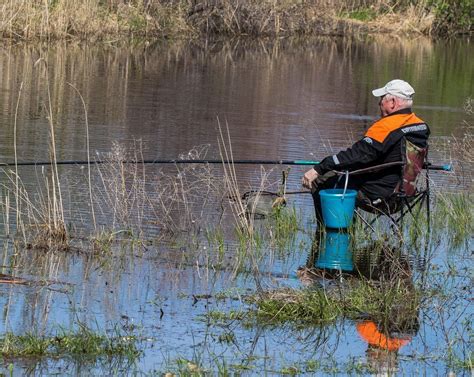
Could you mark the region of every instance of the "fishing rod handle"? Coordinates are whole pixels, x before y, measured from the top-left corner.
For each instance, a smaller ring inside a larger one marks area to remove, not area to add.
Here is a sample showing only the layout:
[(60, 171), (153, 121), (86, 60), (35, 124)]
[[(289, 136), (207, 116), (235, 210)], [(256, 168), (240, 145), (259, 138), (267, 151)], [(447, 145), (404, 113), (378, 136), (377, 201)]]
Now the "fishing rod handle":
[(424, 169), (433, 170), (444, 171), (449, 172), (453, 171), (452, 165), (451, 164), (437, 165), (433, 165), (430, 163), (425, 163), (423, 166)]

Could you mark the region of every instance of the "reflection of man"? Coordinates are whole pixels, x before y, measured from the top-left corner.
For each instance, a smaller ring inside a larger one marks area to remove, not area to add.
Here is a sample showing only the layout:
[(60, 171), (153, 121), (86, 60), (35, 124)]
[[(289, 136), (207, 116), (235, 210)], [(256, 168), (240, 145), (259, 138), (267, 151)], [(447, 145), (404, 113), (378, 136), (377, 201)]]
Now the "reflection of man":
[[(316, 165), (305, 173), (302, 179), (303, 186), (312, 190), (318, 224), (322, 223), (321, 207), (319, 193), (321, 189), (334, 187), (337, 181), (333, 171), (351, 171), (392, 162), (402, 161), (402, 146), (405, 138), (417, 146), (423, 148), (427, 147), (427, 140), (430, 133), (428, 126), (412, 112), (411, 108), (415, 91), (406, 81), (396, 79), (389, 82), (383, 87), (372, 91), (373, 95), (380, 98), (379, 103), (381, 119), (372, 124), (362, 139), (353, 144), (350, 148), (323, 159), (320, 164)], [(394, 192), (401, 179), (401, 170), (399, 166), (393, 166), (368, 174), (363, 174), (351, 177), (348, 187), (358, 190), (358, 204), (375, 204), (388, 199)]]
[(395, 337), (391, 337), (380, 332), (376, 324), (372, 321), (365, 321), (357, 324), (357, 330), (361, 337), (370, 345), (383, 349), (390, 351), (394, 351), (398, 350), (405, 345), (411, 340), (410, 336), (401, 337), (399, 338)]
[(399, 337), (392, 337), (381, 332), (373, 321), (365, 321), (357, 324), (357, 330), (360, 336), (369, 344), (366, 352), (367, 362), (376, 375), (382, 375), (388, 373), (393, 373), (397, 371), (398, 367), (398, 350), (407, 344), (411, 341), (411, 336), (406, 335)]

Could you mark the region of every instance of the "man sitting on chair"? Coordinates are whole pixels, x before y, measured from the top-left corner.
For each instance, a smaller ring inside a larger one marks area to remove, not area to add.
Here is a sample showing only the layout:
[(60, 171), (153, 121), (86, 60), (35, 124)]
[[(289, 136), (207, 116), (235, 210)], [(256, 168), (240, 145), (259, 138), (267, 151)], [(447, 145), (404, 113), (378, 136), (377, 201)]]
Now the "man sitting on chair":
[[(426, 148), (430, 131), (428, 125), (414, 114), (411, 109), (413, 101), (414, 90), (410, 84), (402, 80), (397, 79), (389, 82), (383, 87), (372, 91), (373, 95), (379, 98), (379, 105), (381, 113), (381, 118), (371, 125), (362, 139), (356, 142), (349, 148), (326, 158), (305, 173), (302, 179), (302, 185), (312, 191), (318, 225), (322, 224), (322, 215), (319, 191), (328, 188), (333, 188), (336, 184), (340, 187), (344, 185), (344, 177), (340, 178), (334, 171), (352, 171), (390, 163), (403, 161), (402, 153), (405, 139), (420, 148)], [(395, 164), (382, 169), (376, 169), (369, 173), (351, 176), (348, 183), (348, 188), (358, 190), (357, 201), (357, 206), (376, 206), (388, 200), (396, 190), (401, 180), (401, 167)]]

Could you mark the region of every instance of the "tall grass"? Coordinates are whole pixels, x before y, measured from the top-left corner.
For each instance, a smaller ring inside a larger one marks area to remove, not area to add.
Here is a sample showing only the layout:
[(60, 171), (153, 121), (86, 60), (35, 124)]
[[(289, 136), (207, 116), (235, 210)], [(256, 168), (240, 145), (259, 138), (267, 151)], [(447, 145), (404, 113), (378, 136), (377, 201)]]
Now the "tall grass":
[[(105, 163), (96, 166), (98, 176), (92, 189), (95, 204), (105, 223), (96, 237), (96, 241), (106, 240), (110, 243), (110, 236), (126, 229), (141, 239), (155, 237), (179, 240), (181, 236), (189, 241), (198, 233), (217, 225), (222, 215), (222, 202), (225, 194), (221, 180), (217, 178), (213, 168), (208, 164), (177, 164), (173, 166), (164, 167), (143, 164), (142, 141), (136, 141), (131, 145), (114, 142), (111, 151), (99, 156)], [(181, 155), (178, 159), (192, 160), (205, 158), (208, 146), (198, 146)]]
[[(139, 143), (135, 147), (129, 148), (122, 144), (114, 141), (111, 151), (101, 156), (105, 163), (97, 167), (97, 171), (100, 179), (101, 190), (96, 190), (97, 200), (100, 204), (99, 207), (105, 216), (111, 216), (110, 226), (114, 229), (118, 227), (124, 229), (129, 229), (135, 225), (139, 227), (143, 224), (144, 215), (147, 199), (145, 174), (144, 170), (145, 166), (136, 162), (143, 160)], [(133, 163), (127, 163), (128, 160)]]
[[(230, 197), (234, 199), (232, 207), (232, 211), (237, 227), (237, 232), (239, 236), (241, 246), (241, 251), (240, 255), (241, 261), (235, 264), (234, 276), (246, 258), (250, 258), (253, 275), (258, 292), (262, 292), (258, 262), (256, 253), (258, 249), (258, 238), (255, 231), (254, 216), (246, 216), (247, 209), (240, 189), (239, 182), (233, 159), (232, 145), (229, 131), (227, 123), (225, 131), (223, 130), (218, 120), (219, 136), (219, 148), (221, 159), (228, 162), (223, 163), (224, 180), (226, 188), (229, 193)], [(255, 206), (258, 200), (258, 193), (256, 199)], [(249, 211), (253, 214), (254, 208)], [(257, 192), (262, 191), (262, 187)]]
[(183, 19), (186, 13), (182, 2), (171, 3), (166, 1), (146, 2), (140, 0), (120, 1), (107, 1), (95, 0), (73, 1), (62, 0), (50, 1), (9, 0), (0, 6), (1, 12), (4, 16), (0, 28), (3, 35), (13, 38), (29, 39), (36, 38), (49, 40), (56, 39), (93, 39), (116, 38), (125, 34), (131, 36), (137, 34), (143, 36), (150, 34), (165, 37), (171, 35), (177, 35), (188, 32), (188, 27)]
[[(23, 85), (23, 81), (20, 85), (15, 111), (14, 127), (13, 134), (14, 151), (15, 173), (15, 186), (16, 188), (15, 193), (15, 197), (19, 199), (19, 184), (18, 165), (17, 142), (17, 126), (18, 112)], [(19, 207), (21, 202), (17, 200), (16, 203), (16, 223), (19, 224), (21, 223), (20, 215), (21, 211)], [(5, 212), (8, 220), (9, 206), (9, 199), (5, 206), (6, 210)], [(23, 232), (23, 237), (25, 240), (25, 236)], [(24, 232), (24, 229), (21, 230)]]
[(43, 201), (43, 208), (47, 208), (48, 218), (48, 232), (48, 247), (55, 243), (59, 243), (62, 247), (67, 247), (68, 237), (65, 222), (63, 201), (57, 161), (55, 127), (55, 121), (54, 117), (48, 69), (48, 63), (44, 60), (40, 58), (34, 65), (40, 64), (45, 71), (47, 90), (47, 101), (44, 105), (46, 111), (49, 127), (50, 144), (49, 149), (51, 165), (51, 173), (48, 179), (45, 180), (45, 193)]
[[(226, 162), (222, 164), (226, 196), (231, 197), (230, 206), (236, 229), (236, 233), (239, 245), (233, 265), (234, 275), (248, 268), (252, 273), (258, 292), (262, 292), (260, 266), (265, 259), (269, 262), (273, 261), (274, 253), (272, 246), (282, 249), (293, 241), (298, 228), (298, 220), (296, 216), (296, 211), (286, 211), (280, 207), (285, 201), (284, 197), (280, 196), (272, 200), (268, 200), (267, 188), (275, 184), (270, 182), (271, 172), (261, 167), (256, 185), (249, 191), (242, 193), (243, 184), (239, 178), (237, 169), (233, 162), (232, 144), (228, 124), (223, 128), (219, 121), (219, 147), (221, 159)], [(265, 214), (263, 223), (256, 220), (263, 215), (262, 210)]]
[[(159, 170), (152, 175), (152, 188), (148, 203), (152, 218), (161, 230), (174, 236), (182, 234), (191, 236), (201, 232), (206, 225), (219, 224), (224, 210), (223, 204), (226, 193), (221, 178), (210, 164), (177, 164), (171, 169)], [(195, 160), (204, 159), (209, 149), (209, 145), (201, 145), (179, 155), (177, 159)]]
[[(15, 170), (6, 170), (7, 183), (2, 185), (7, 195), (8, 201), (4, 203), (5, 214), (9, 219), (9, 214), (12, 208), (16, 215), (16, 231), (22, 235), (24, 243), (27, 243), (27, 232), (32, 234), (32, 246), (44, 248), (58, 247), (63, 248), (68, 248), (68, 236), (65, 224), (61, 183), (57, 164), (55, 119), (52, 107), (52, 101), (47, 62), (41, 58), (36, 61), (34, 66), (43, 72), (46, 83), (46, 101), (42, 104), (46, 114), (48, 122), (49, 146), (48, 151), (52, 169), (48, 170), (43, 168), (38, 177), (37, 191), (33, 198), (22, 182), (17, 164), (18, 163), (17, 146), (18, 139), (17, 132), (17, 116), (23, 84), (20, 87), (17, 105), (15, 111), (15, 119), (13, 131)], [(10, 197), (14, 198), (14, 204), (10, 205)]]
[(73, 85), (70, 83), (67, 84), (73, 88), (80, 98), (83, 106), (85, 117), (86, 144), (87, 173), (89, 194), (91, 209), (92, 218), (93, 222), (94, 230), (97, 230), (97, 225), (94, 207), (92, 188), (91, 164), (90, 155), (90, 146), (89, 127), (87, 106), (83, 97), (79, 90)]
[[(132, 37), (163, 37), (172, 38), (218, 35), (250, 35), (255, 36), (289, 34), (335, 34), (372, 31), (408, 31), (420, 33), (450, 35), (470, 31), (472, 24), (472, 2), (465, 0), (450, 3), (443, 0), (404, 1), (388, 0), (356, 0), (338, 1), (318, 0), (308, 2), (296, 0), (275, 1), (271, 0), (255, 1), (247, 0), (239, 1), (223, 0), (196, 2), (189, 0), (168, 1), (116, 0), (103, 1), (99, 0), (70, 1), (66, 0), (46, 1), (8, 0), (0, 6), (1, 12), (4, 16), (0, 26), (0, 32), (5, 36), (17, 39), (93, 39), (112, 40), (125, 35)], [(368, 22), (365, 26), (349, 22), (353, 19)]]
[(447, 240), (450, 245), (457, 248), (463, 244), (467, 246), (470, 239), (474, 233), (474, 202), (472, 193), (460, 193), (450, 193), (438, 194), (434, 210), (434, 231), (438, 233), (440, 238), (442, 237)]
[(467, 179), (472, 178), (474, 173), (472, 167), (474, 163), (474, 98), (467, 98), (464, 105), (465, 114), (467, 119), (465, 119), (462, 125), (463, 129), (463, 138), (453, 138), (453, 142), (451, 146), (454, 155), (459, 169), (461, 168)]
[(51, 186), (53, 181), (52, 177), (53, 173), (45, 169), (41, 169), (41, 172), (37, 176), (36, 192), (31, 192), (23, 183), (20, 177), (12, 171), (7, 172), (7, 183), (3, 183), (4, 190), (9, 193), (8, 196), (14, 197), (15, 205), (12, 205), (13, 208), (5, 206), (11, 201), (5, 202), (4, 207), (5, 212), (17, 211), (16, 230), (25, 246), (43, 249), (68, 249), (69, 241), (64, 221), (57, 213), (57, 202), (53, 199), (54, 195), (54, 191)]

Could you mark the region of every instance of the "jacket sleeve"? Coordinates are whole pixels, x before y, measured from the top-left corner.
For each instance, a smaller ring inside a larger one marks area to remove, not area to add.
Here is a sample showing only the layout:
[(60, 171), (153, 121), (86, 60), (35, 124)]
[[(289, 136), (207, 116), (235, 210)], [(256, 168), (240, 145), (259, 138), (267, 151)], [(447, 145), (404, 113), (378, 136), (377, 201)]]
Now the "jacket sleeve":
[(336, 170), (341, 171), (348, 170), (350, 171), (366, 167), (379, 158), (383, 152), (383, 144), (368, 136), (367, 136), (352, 145), (351, 147), (336, 154), (325, 158), (319, 164), (314, 166), (314, 168), (319, 174), (323, 174), (331, 170)]

